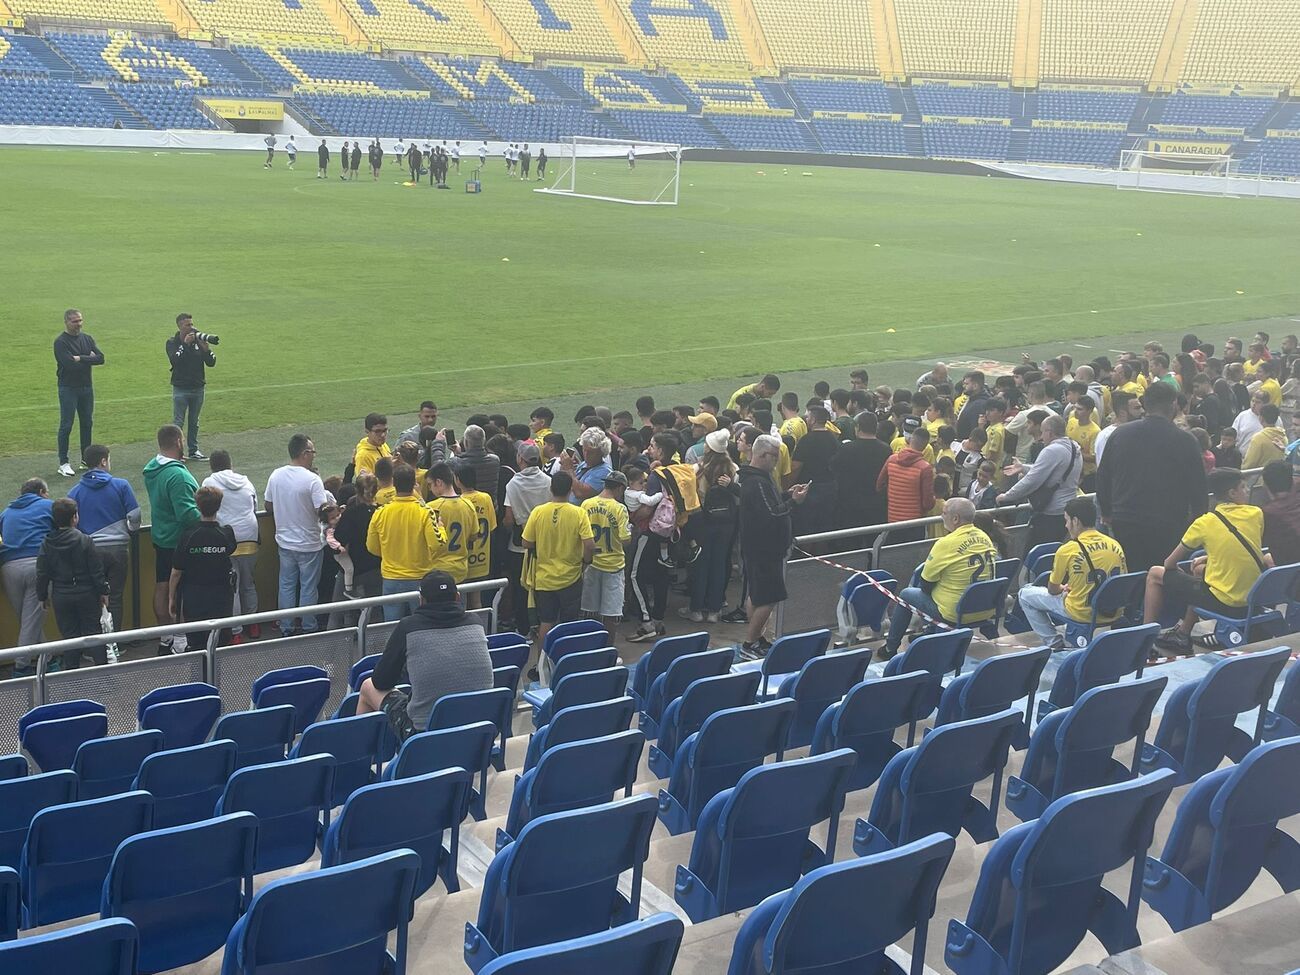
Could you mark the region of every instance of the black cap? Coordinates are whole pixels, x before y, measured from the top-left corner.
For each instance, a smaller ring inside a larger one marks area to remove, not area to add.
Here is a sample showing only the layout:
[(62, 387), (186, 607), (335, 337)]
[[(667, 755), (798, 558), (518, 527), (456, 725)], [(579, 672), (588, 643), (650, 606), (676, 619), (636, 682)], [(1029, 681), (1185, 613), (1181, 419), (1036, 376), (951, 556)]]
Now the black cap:
[(452, 576), (442, 570), (435, 570), (426, 574), (421, 581), (420, 588), (420, 595), (426, 603), (441, 603), (455, 601), (458, 597), (458, 592), (456, 584)]

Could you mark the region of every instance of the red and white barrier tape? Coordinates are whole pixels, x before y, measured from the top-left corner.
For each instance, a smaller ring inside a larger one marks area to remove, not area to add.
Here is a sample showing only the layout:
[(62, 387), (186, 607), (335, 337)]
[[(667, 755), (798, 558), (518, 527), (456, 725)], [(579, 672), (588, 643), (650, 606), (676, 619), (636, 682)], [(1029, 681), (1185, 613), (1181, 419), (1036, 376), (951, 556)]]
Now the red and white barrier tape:
[(794, 545), (794, 551), (823, 564), (836, 568), (854, 575), (862, 574), (865, 581), (893, 603), (897, 605), (905, 606), (914, 614), (927, 624), (942, 630), (951, 630), (956, 628), (941, 619), (935, 618), (930, 616), (892, 592), (876, 579), (865, 573), (862, 569), (840, 564), (821, 556), (806, 551)]

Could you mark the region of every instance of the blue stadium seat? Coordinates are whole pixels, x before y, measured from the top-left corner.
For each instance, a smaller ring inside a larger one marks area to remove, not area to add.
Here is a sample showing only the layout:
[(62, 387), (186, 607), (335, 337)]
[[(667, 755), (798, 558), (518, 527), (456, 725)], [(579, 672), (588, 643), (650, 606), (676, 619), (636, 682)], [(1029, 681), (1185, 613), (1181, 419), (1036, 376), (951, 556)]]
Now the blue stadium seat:
[(349, 689), (354, 692), (359, 691), (362, 683), (370, 676), (383, 653), (374, 653), (366, 656), (351, 666), (349, 670)]
[(548, 749), (565, 743), (603, 737), (629, 730), (635, 708), (632, 698), (625, 696), (608, 701), (570, 707), (557, 712), (549, 723), (533, 733), (530, 739), (522, 771), (526, 773), (533, 768)]
[(0, 970), (16, 972), (74, 972), (78, 975), (135, 975), (137, 941), (134, 925), (123, 919), (102, 920), (0, 944)]
[[(1089, 646), (1098, 628), (1106, 626), (1122, 628), (1129, 625), (1130, 621), (1140, 619), (1145, 596), (1146, 572), (1135, 572), (1109, 576), (1094, 591), (1090, 600), (1090, 619), (1085, 623), (1054, 615), (1054, 620), (1065, 627), (1065, 642), (1067, 647), (1082, 649)], [(1099, 622), (1109, 617), (1114, 617), (1114, 623)]]
[(161, 731), (151, 730), (87, 741), (79, 747), (73, 762), (72, 771), (79, 777), (78, 797), (82, 799), (98, 798), (123, 792), (130, 791), (145, 758), (164, 749), (164, 737)]
[[(1141, 870), (1159, 812), (1174, 785), (1174, 773), (1163, 770), (1131, 781), (1066, 796), (1052, 803), (1040, 819), (1014, 827), (996, 842), (985, 859), (965, 922), (950, 921), (944, 961), (956, 975), (1045, 975), (1063, 963), (1090, 932), (1111, 954), (1136, 946)], [(1127, 901), (1123, 901), (1101, 886), (1106, 873), (1128, 867), (1131, 874)]]
[(706, 719), (699, 730), (680, 745), (675, 756), (668, 788), (659, 792), (659, 818), (672, 835), (676, 835), (693, 830), (704, 807), (718, 793), (737, 784), (746, 772), (764, 763), (767, 756), (775, 754), (781, 760), (796, 710), (796, 704), (787, 698), (716, 712)]
[(521, 671), (519, 667), (509, 666), (511, 667), (493, 667), (493, 688), (507, 688), (512, 694), (517, 696)]
[(28, 928), (92, 914), (99, 909), (103, 886), (114, 853), (123, 840), (152, 828), (153, 798), (147, 793), (140, 791), (46, 808), (33, 817), (20, 868), (24, 906), (23, 926)]
[(251, 702), (254, 709), (259, 709), (287, 704), (293, 705), (295, 709), (294, 735), (300, 734), (310, 725), (316, 722), (330, 694), (330, 681), (324, 669), (316, 666), (298, 666), (271, 671), (254, 680), (251, 690)]
[(741, 665), (745, 669), (761, 670), (762, 678), (759, 694), (760, 701), (777, 697), (782, 682), (789, 677), (797, 674), (809, 660), (826, 653), (830, 646), (831, 635), (828, 628), (779, 637), (772, 645), (759, 667), (754, 665)]
[[(0, 943), (17, 938), (21, 908), (21, 895), (19, 873), (11, 867), (0, 867)], [(0, 955), (1, 961), (4, 955)]]
[[(552, 689), (562, 680), (571, 674), (582, 673), (605, 669), (618, 665), (618, 651), (612, 647), (605, 647), (567, 653), (562, 660), (552, 668), (549, 678), (549, 687), (531, 687), (523, 693), (523, 700), (536, 710), (543, 708), (552, 695)], [(586, 639), (586, 636), (576, 636), (571, 639)]]
[(1051, 654), (1047, 647), (990, 657), (979, 664), (970, 672), (956, 678), (943, 690), (938, 707), (936, 726), (996, 713), (1011, 707), (1017, 700), (1026, 699), (1024, 721), (1013, 747), (1020, 749), (1026, 747), (1029, 740), (1029, 728), (1033, 715), (1033, 699), (1038, 690), (1041, 674)]
[(626, 695), (627, 673), (625, 667), (613, 666), (602, 670), (583, 672), (568, 675), (555, 685), (553, 695), (533, 713), (534, 728), (540, 728), (550, 721), (552, 715), (560, 710), (578, 705), (613, 700)]
[(289, 867), (306, 861), (315, 854), (319, 837), (329, 828), (334, 762), (330, 755), (315, 755), (305, 758), (244, 768), (231, 775), (216, 805), (215, 815), (221, 816), (243, 811), (251, 812), (259, 818), (256, 873)]
[(20, 754), (0, 756), (0, 782), (6, 781), (27, 776), (30, 770), (27, 758)]
[(657, 739), (659, 731), (659, 723), (667, 706), (679, 698), (690, 684), (697, 680), (727, 674), (735, 660), (734, 652), (730, 647), (679, 656), (668, 665), (665, 671), (654, 679), (648, 691), (640, 717), (640, 728), (650, 740)]
[(472, 778), (469, 793), (469, 809), (475, 819), (481, 821), (486, 818), (485, 799), (492, 747), (496, 734), (496, 727), (488, 722), (478, 722), (469, 725), (416, 734), (403, 743), (396, 757), (384, 768), (381, 780), (385, 782), (429, 774), (454, 768), (461, 768), (478, 777), (478, 787), (474, 788)]
[[(1013, 776), (1008, 780), (1006, 802), (1008, 810), (1025, 822), (1038, 818), (1051, 802), (1067, 794), (1121, 782), (1135, 776), (1154, 708), (1167, 683), (1167, 678), (1150, 676), (1130, 681), (1099, 686), (1085, 692), (1072, 707), (1051, 713), (1036, 727), (1019, 777)], [(1134, 740), (1133, 760), (1128, 767), (1113, 757), (1114, 748)]]
[[(599, 620), (581, 619), (557, 623), (547, 632), (542, 644), (542, 650), (553, 659), (558, 659), (554, 651), (559, 640), (578, 635), (587, 635), (593, 637), (584, 644), (576, 645), (565, 652), (580, 652), (581, 650), (596, 649), (607, 645), (609, 633)], [(604, 640), (596, 641), (593, 634), (605, 634)]]
[[(466, 924), (464, 958), (471, 971), (476, 973), (495, 958), (510, 952), (601, 932), (637, 919), (644, 865), (655, 820), (655, 802), (652, 796), (640, 795), (602, 805), (542, 817), (527, 824), (517, 839), (494, 858), (486, 874), (476, 924)], [(626, 898), (617, 890), (621, 874), (632, 873), (630, 896)], [(572, 855), (579, 848), (584, 854), (579, 858)]]
[[(1300, 564), (1271, 567), (1258, 577), (1248, 593), (1245, 611), (1242, 616), (1229, 616), (1222, 613), (1197, 607), (1196, 612), (1200, 617), (1216, 621), (1215, 634), (1222, 647), (1235, 647), (1258, 640), (1282, 635), (1286, 632), (1285, 621), (1297, 601), (1297, 589), (1300, 585)], [(1283, 606), (1280, 611), (1274, 607)]]
[(1069, 652), (1058, 668), (1048, 698), (1039, 701), (1037, 715), (1039, 721), (1058, 708), (1069, 707), (1085, 692), (1095, 687), (1116, 683), (1129, 674), (1141, 677), (1150, 651), (1159, 632), (1159, 624), (1154, 623), (1110, 631), (1095, 636), (1087, 648)]
[(460, 825), (467, 815), (472, 774), (464, 769), (455, 768), (364, 786), (352, 793), (325, 835), (321, 848), (322, 868), (409, 848), (420, 856), (420, 869), (414, 892), (416, 897), (428, 891), (439, 877), (450, 894), (459, 890), (458, 867)]
[(213, 740), (232, 740), (236, 745), (236, 769), (283, 760), (295, 736), (295, 711), (292, 705), (281, 705), (255, 710), (229, 713), (220, 718), (213, 732)]
[(18, 719), (17, 729), (21, 747), (43, 772), (71, 768), (79, 746), (86, 741), (107, 736), (108, 731), (107, 712), (101, 703), (85, 700), (73, 701), (39, 706), (27, 712)]
[(1007, 125), (957, 124), (927, 122), (920, 127), (926, 155), (938, 158), (977, 158), (1001, 160), (1007, 157), (1012, 129)]
[(509, 643), (493, 642), (493, 638), (503, 636), (518, 637), (518, 634), (489, 634), (489, 653), (493, 668), (498, 668), (512, 666), (518, 668), (522, 671), (526, 666), (531, 653), (531, 646), (525, 639), (519, 638), (523, 642)]
[[(933, 834), (894, 850), (817, 868), (799, 880), (789, 891), (771, 895), (747, 915), (737, 935), (727, 975), (795, 975), (817, 971), (903, 973), (902, 967), (886, 957), (885, 950), (912, 932), (912, 974), (916, 975), (924, 961), (929, 923), (933, 915), (937, 891), (955, 848), (954, 839), (942, 834)], [(866, 913), (860, 908), (869, 902), (874, 908)]]
[(166, 750), (201, 744), (206, 741), (221, 712), (221, 701), (217, 688), (207, 683), (189, 683), (154, 689), (140, 698), (137, 709), (137, 720), (141, 730), (157, 729), (163, 733)]
[(621, 789), (624, 797), (631, 796), (646, 738), (640, 731), (630, 730), (604, 737), (556, 745), (547, 749), (534, 768), (516, 779), (505, 828), (497, 831), (496, 848), (498, 852), (514, 840), (528, 823), (542, 816), (612, 802)]
[(1037, 94), (1037, 118), (1073, 121), (1130, 123), (1142, 94), (1137, 90), (1126, 92), (1060, 88), (1054, 89), (1041, 88)]
[[(1290, 647), (1284, 647), (1221, 660), (1199, 681), (1178, 686), (1166, 702), (1154, 742), (1143, 749), (1140, 769), (1145, 772), (1168, 767), (1178, 774), (1178, 785), (1193, 781), (1218, 767), (1226, 757), (1239, 762), (1261, 739), (1265, 715), (1275, 682), (1290, 658)], [(1256, 709), (1260, 710), (1253, 734), (1248, 734), (1234, 727), (1239, 715)]]
[(138, 972), (149, 975), (198, 962), (220, 949), (252, 898), (257, 820), (251, 813), (239, 813), (184, 826), (139, 833), (123, 841), (114, 854), (102, 892), (101, 917), (125, 917), (135, 925), (139, 941)]
[(778, 691), (778, 697), (787, 697), (795, 701), (797, 710), (790, 729), (787, 747), (793, 748), (804, 747), (811, 743), (816, 724), (827, 708), (841, 701), (851, 688), (861, 681), (874, 653), (870, 648), (848, 651), (815, 657), (806, 662), (797, 674), (783, 681)]
[(849, 791), (867, 788), (875, 783), (890, 760), (902, 750), (894, 741), (895, 730), (906, 725), (912, 725), (929, 714), (933, 707), (930, 703), (932, 686), (930, 675), (922, 670), (860, 682), (846, 694), (843, 701), (826, 709), (818, 720), (811, 742), (811, 754), (821, 754), (840, 748), (850, 748), (857, 754), (857, 761), (848, 786)]
[(709, 635), (706, 631), (660, 638), (652, 646), (649, 652), (643, 655), (632, 668), (629, 691), (636, 703), (638, 710), (645, 710), (647, 696), (656, 679), (667, 670), (669, 665), (679, 657), (689, 654), (701, 653), (709, 649)]
[(604, 975), (615, 970), (622, 975), (670, 975), (684, 932), (684, 924), (672, 914), (660, 913), (642, 921), (631, 922), (608, 931), (539, 947), (514, 951), (491, 962), (481, 970), (481, 975)]
[(353, 792), (376, 781), (378, 777), (383, 734), (388, 726), (387, 718), (381, 711), (367, 714), (315, 723), (306, 729), (290, 754), (290, 758), (299, 758), (319, 754), (329, 754), (335, 759), (331, 805), (335, 807), (342, 805)]
[(0, 865), (17, 869), (20, 865), (23, 851), (32, 819), (43, 809), (76, 802), (79, 782), (75, 774), (68, 770), (62, 770), (0, 782)]
[(1270, 741), (1300, 736), (1300, 667), (1292, 666), (1287, 671), (1276, 700), (1270, 709), (1266, 710), (1263, 734), (1263, 740)]
[(842, 586), (840, 599), (837, 605), (837, 618), (840, 623), (841, 634), (846, 640), (856, 638), (862, 630), (871, 629), (877, 638), (881, 636), (885, 616), (892, 604), (886, 593), (898, 594), (898, 581), (892, 574), (884, 570), (873, 570), (868, 572), (853, 574)]
[[(552, 665), (558, 665), (567, 655), (599, 650), (610, 646), (611, 638), (605, 629), (597, 624), (597, 628), (588, 628), (571, 630), (558, 637), (554, 636), (554, 630), (549, 632), (544, 643), (544, 652)], [(575, 621), (574, 622), (594, 623), (597, 621)]]
[[(271, 882), (255, 895), (247, 913), (238, 921), (227, 940), (221, 975), (398, 975), (405, 975), (407, 938), (413, 893), (420, 867), (419, 856), (409, 851), (390, 853)], [(395, 935), (395, 953), (386, 950), (390, 933)]]
[(748, 706), (755, 703), (761, 674), (755, 670), (702, 678), (689, 684), (683, 694), (667, 706), (663, 714), (657, 742), (650, 746), (647, 758), (648, 767), (658, 778), (665, 779), (670, 776), (674, 759), (681, 743), (697, 732), (709, 716), (720, 711)]
[[(756, 906), (762, 899), (792, 887), (803, 873), (834, 861), (836, 835), (848, 780), (856, 755), (847, 748), (822, 755), (761, 766), (744, 774), (737, 785), (712, 797), (700, 817), (687, 867), (677, 866), (674, 897), (695, 923)], [(817, 846), (809, 836), (813, 827), (824, 822), (828, 823), (825, 850)]]
[[(860, 857), (896, 847), (933, 832), (944, 832), (955, 837), (964, 829), (979, 844), (998, 837), (996, 822), (1004, 767), (1019, 724), (1020, 713), (1011, 709), (998, 714), (949, 724), (931, 731), (920, 743), (899, 753), (886, 765), (876, 789), (868, 819), (856, 820), (853, 849)], [(992, 777), (990, 806), (973, 797), (973, 786)]]
[(923, 115), (993, 118), (1010, 116), (1011, 98), (1010, 90), (1006, 86), (984, 85), (958, 86), (935, 82), (919, 82), (913, 86), (913, 92), (918, 106)]
[(143, 760), (133, 785), (134, 789), (150, 792), (154, 799), (152, 826), (159, 829), (186, 824), (209, 818), (235, 767), (236, 747), (232, 741), (215, 741), (201, 745), (154, 753)]
[(907, 742), (909, 747), (914, 743), (917, 722), (935, 711), (940, 701), (943, 689), (942, 682), (944, 676), (949, 673), (959, 677), (974, 632), (967, 627), (920, 635), (911, 640), (906, 651), (890, 659), (886, 664), (883, 675), (888, 677), (912, 673), (926, 673), (929, 679), (929, 689), (924, 698), (918, 702), (918, 711), (924, 707), (924, 713), (910, 723)]
[(495, 688), (488, 690), (461, 693), (445, 696), (436, 701), (431, 711), (427, 730), (432, 731), (458, 727), (483, 721), (491, 722), (498, 731), (498, 740), (492, 750), (492, 765), (499, 771), (504, 771), (506, 741), (511, 732), (511, 713), (514, 703), (514, 696), (506, 688)]

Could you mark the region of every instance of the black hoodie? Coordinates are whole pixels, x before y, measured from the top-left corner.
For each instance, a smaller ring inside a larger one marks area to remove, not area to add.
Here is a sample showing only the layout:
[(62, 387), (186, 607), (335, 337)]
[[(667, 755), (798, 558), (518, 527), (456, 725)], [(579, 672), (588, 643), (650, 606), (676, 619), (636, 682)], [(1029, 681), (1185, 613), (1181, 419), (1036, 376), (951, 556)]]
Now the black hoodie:
[(69, 527), (55, 530), (46, 536), (37, 558), (36, 573), (37, 596), (43, 602), (48, 601), (51, 587), (56, 596), (107, 595), (109, 590), (101, 558), (92, 540), (77, 528)]

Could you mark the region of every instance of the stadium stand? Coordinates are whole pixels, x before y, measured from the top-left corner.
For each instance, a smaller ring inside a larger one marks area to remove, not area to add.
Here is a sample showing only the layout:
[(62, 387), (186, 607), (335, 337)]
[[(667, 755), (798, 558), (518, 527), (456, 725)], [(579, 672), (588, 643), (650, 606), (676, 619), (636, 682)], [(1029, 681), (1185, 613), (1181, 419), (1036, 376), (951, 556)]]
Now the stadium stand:
[(1037, 95), (1037, 118), (1048, 119), (1129, 123), (1139, 103), (1140, 93), (1112, 90), (1055, 87), (1040, 89)]
[(334, 50), (285, 47), (277, 50), (290, 74), (299, 73), (302, 84), (325, 85), (345, 90), (388, 91), (419, 90), (424, 87), (399, 62), (369, 57), (358, 52)]
[(961, 86), (931, 83), (918, 83), (912, 88), (922, 114), (968, 117), (1001, 118), (1010, 116), (1010, 91), (1006, 87), (982, 85), (976, 86)]
[(1179, 90), (1168, 97), (1159, 121), (1166, 124), (1235, 127), (1249, 129), (1262, 121), (1274, 109), (1275, 99), (1227, 95), (1209, 95)]
[(828, 152), (855, 153), (864, 152), (883, 155), (908, 155), (903, 126), (897, 121), (814, 118), (811, 125), (823, 148)]
[(804, 108), (810, 111), (888, 113), (894, 111), (888, 88), (881, 82), (877, 81), (794, 76), (787, 79), (786, 86)]
[(816, 151), (819, 147), (806, 124), (792, 118), (715, 114), (708, 117), (716, 129), (736, 148), (747, 149), (772, 148), (793, 151)]
[[(167, 85), (114, 83), (109, 89), (140, 115), (153, 128), (195, 129), (214, 129), (218, 126), (195, 106), (195, 101), (199, 93), (191, 88), (177, 88)], [(226, 94), (225, 90), (205, 89), (203, 93), (215, 95)]]
[(343, 7), (373, 43), (400, 50), (434, 51), (448, 53), (500, 54), (501, 50), (462, 0), (439, 0), (435, 3), (415, 2), (408, 0), (342, 0)]
[(321, 0), (192, 0), (188, 8), (202, 28), (223, 36), (258, 35), (278, 35), (285, 38), (310, 38), (321, 44), (329, 43), (343, 44), (337, 25), (326, 15), (320, 4)]
[(612, 0), (625, 20), (637, 43), (651, 59), (670, 64), (688, 62), (703, 64), (749, 66), (750, 61), (728, 3), (723, 0), (693, 0), (689, 3), (658, 4), (637, 0)]
[(878, 73), (868, 3), (845, 3), (840, 0), (755, 0), (753, 5), (763, 33), (775, 61), (783, 70), (841, 71), (854, 74), (872, 75)]
[(13, 0), (6, 4), (17, 14), (30, 23), (134, 27), (169, 31), (173, 29), (172, 23), (156, 0)]
[(34, 78), (0, 78), (0, 124), (111, 127), (120, 120), (124, 127), (146, 127), (142, 121), (105, 90), (87, 88), (66, 82)]
[(1126, 127), (1112, 122), (1111, 128), (1082, 128), (1063, 125), (1053, 126), (1043, 125), (1036, 119), (1030, 130), (1026, 157), (1029, 161), (1066, 164), (1084, 164), (1098, 166), (1115, 166), (1126, 137)]
[[(1016, 16), (1016, 0), (949, 0), (943, 3), (933, 3), (928, 0), (894, 0), (903, 52), (903, 60), (908, 74), (930, 78), (1009, 78), (1012, 66), (1012, 48)], [(980, 43), (972, 43), (972, 38), (980, 38)]]
[(1145, 83), (1152, 77), (1156, 58), (1174, 6), (1174, 0), (1146, 0), (1138, 4), (1129, 0), (1043, 0), (1040, 48), (1042, 79), (1048, 81)]
[(36, 77), (72, 77), (71, 67), (56, 54), (43, 39), (31, 35), (19, 34), (0, 34), (0, 75), (22, 75)]
[(491, 0), (490, 6), (511, 38), (519, 45), (523, 52), (536, 58), (555, 57), (611, 62), (623, 61), (623, 53), (600, 14), (597, 5), (585, 0), (548, 0), (544, 5), (528, 0)]
[(340, 133), (361, 133), (388, 138), (431, 137), (434, 132), (440, 137), (455, 139), (487, 138), (491, 133), (456, 108), (438, 104), (429, 99), (387, 94), (365, 96), (349, 94), (319, 93), (299, 95), (299, 99), (314, 113)]
[(499, 137), (517, 141), (539, 141), (556, 142), (574, 135), (610, 138), (619, 137), (600, 116), (586, 112), (576, 105), (521, 105), (498, 101), (475, 101), (465, 106), (468, 112)]
[(718, 130), (708, 120), (681, 113), (651, 111), (615, 110), (607, 112), (611, 120), (626, 131), (628, 137), (638, 137), (647, 141), (664, 142), (703, 148), (719, 148), (725, 145)]
[(231, 52), (247, 64), (250, 70), (267, 86), (275, 90), (292, 90), (299, 81), (284, 66), (261, 47), (249, 45), (232, 45)]
[(1182, 75), (1184, 81), (1228, 84), (1293, 85), (1300, 76), (1300, 66), (1297, 62), (1296, 38), (1300, 36), (1300, 6), (1288, 0), (1198, 0), (1195, 29), (1190, 39)]
[(968, 123), (928, 123), (922, 127), (922, 134), (927, 154), (936, 157), (1002, 159), (1007, 158), (1011, 133), (1010, 126), (985, 125), (972, 120)]

